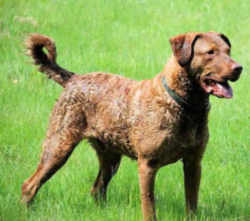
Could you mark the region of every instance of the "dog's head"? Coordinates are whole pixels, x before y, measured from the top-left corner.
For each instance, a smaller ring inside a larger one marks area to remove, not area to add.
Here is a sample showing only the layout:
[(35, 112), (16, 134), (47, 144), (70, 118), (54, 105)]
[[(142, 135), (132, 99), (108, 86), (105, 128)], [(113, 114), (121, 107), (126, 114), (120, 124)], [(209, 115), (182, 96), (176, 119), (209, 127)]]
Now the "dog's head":
[(183, 35), (179, 35), (170, 39), (171, 46), (175, 57), (180, 66), (186, 69), (191, 78), (195, 80), (206, 93), (214, 95), (221, 98), (231, 98), (233, 94), (232, 89), (228, 83), (228, 81), (234, 81), (238, 80), (240, 75), (242, 71), (242, 66), (233, 60), (230, 56), (231, 45), (230, 42), (226, 36), (222, 34), (214, 32), (209, 32), (207, 33), (188, 33)]

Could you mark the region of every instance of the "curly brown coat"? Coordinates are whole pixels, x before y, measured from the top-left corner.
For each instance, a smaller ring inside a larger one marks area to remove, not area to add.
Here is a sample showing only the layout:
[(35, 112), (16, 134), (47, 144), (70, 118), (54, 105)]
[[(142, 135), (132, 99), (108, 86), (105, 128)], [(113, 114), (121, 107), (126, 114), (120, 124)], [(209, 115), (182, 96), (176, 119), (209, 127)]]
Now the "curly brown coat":
[[(106, 198), (106, 191), (109, 182), (118, 169), (123, 154), (137, 160), (138, 164), (142, 206), (144, 220), (156, 220), (154, 200), (154, 182), (156, 173), (159, 168), (182, 159), (184, 164), (185, 191), (187, 212), (195, 211), (197, 207), (198, 195), (201, 172), (201, 161), (208, 139), (208, 129), (209, 93), (219, 97), (232, 98), (232, 90), (228, 83), (228, 80), (234, 81), (238, 79), (243, 68), (230, 58), (230, 43), (226, 36), (213, 32), (207, 33), (187, 33), (170, 39), (173, 55), (166, 65), (163, 71), (150, 80), (136, 81), (117, 75), (99, 72), (81, 75), (75, 74), (60, 67), (56, 62), (56, 48), (53, 40), (48, 37), (38, 34), (31, 34), (26, 42), (29, 55), (34, 59), (35, 64), (40, 67), (40, 71), (46, 74), (56, 82), (60, 84), (64, 89), (52, 112), (46, 138), (43, 144), (43, 151), (40, 163), (35, 173), (22, 186), (22, 201), (28, 203), (33, 199), (38, 190), (66, 161), (77, 144), (83, 139), (87, 139), (96, 151), (100, 165), (99, 172), (91, 191), (95, 199)], [(174, 95), (170, 95), (165, 86), (163, 80)], [(180, 98), (188, 105), (182, 105), (176, 97)], [(43, 47), (47, 48), (48, 54), (43, 52)]]

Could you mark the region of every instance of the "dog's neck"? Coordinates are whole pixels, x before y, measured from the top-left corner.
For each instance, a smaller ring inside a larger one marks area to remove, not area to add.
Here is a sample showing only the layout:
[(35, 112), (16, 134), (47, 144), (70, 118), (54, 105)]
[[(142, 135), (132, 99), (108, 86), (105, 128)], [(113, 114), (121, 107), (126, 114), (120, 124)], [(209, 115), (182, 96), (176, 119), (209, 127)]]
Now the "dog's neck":
[(188, 73), (188, 71), (184, 68), (179, 65), (174, 56), (172, 56), (161, 73), (160, 75), (165, 78), (167, 86), (179, 96), (182, 98), (191, 105), (195, 105), (197, 108), (201, 107), (201, 108), (209, 104), (209, 95), (205, 93), (192, 76), (192, 73)]

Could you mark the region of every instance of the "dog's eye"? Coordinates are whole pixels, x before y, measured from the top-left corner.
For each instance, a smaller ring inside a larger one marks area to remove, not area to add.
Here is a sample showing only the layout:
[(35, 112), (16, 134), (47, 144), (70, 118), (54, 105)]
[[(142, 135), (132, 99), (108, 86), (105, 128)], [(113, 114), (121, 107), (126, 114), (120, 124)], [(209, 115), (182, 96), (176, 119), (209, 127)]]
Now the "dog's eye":
[(209, 54), (211, 55), (215, 53), (213, 49), (210, 50), (206, 53)]

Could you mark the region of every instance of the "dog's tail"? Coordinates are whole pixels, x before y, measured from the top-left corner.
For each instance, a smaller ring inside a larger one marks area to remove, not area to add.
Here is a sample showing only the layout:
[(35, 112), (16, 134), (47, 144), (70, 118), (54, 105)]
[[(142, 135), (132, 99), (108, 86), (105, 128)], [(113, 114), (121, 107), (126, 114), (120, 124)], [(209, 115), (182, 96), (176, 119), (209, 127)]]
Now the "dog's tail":
[[(68, 80), (75, 74), (71, 72), (64, 69), (58, 65), (57, 66), (56, 59), (56, 47), (54, 41), (50, 38), (46, 36), (39, 34), (34, 33), (34, 34), (29, 35), (25, 42), (27, 50), (27, 54), (33, 58), (34, 62), (34, 64), (39, 66), (39, 71), (44, 73), (49, 77), (47, 78), (52, 78), (55, 82), (59, 83), (61, 86), (65, 87), (68, 81)], [(46, 49), (48, 53), (45, 53), (43, 50), (44, 47)]]

